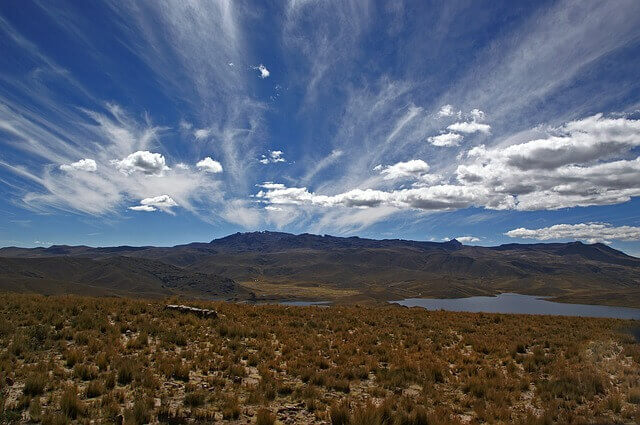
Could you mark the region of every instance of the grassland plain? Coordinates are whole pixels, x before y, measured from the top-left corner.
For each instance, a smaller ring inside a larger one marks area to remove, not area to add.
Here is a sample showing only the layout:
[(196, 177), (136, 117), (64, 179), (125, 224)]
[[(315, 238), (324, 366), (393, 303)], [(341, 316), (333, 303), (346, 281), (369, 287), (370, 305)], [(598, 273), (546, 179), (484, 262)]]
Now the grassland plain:
[(295, 307), (198, 302), (189, 304), (218, 310), (218, 319), (206, 319), (163, 309), (165, 303), (178, 300), (143, 300), (70, 296), (52, 297), (0, 293), (0, 421), (4, 423), (39, 422), (43, 424), (88, 423), (207, 423), (218, 422), (271, 424), (275, 423), (380, 424), (514, 423), (519, 424), (574, 423), (640, 423), (640, 346), (627, 330), (638, 323), (609, 319), (458, 313), (396, 307)]

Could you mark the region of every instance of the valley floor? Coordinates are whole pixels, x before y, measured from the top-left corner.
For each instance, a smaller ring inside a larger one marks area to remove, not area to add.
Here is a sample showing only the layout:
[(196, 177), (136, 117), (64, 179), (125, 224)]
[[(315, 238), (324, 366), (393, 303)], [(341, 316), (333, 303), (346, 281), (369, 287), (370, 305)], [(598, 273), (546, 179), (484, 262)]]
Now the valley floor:
[(163, 309), (169, 301), (0, 294), (0, 423), (40, 422), (44, 424), (85, 423), (239, 423), (412, 424), (477, 423), (640, 423), (640, 346), (630, 331), (639, 323), (607, 319), (438, 312), (398, 307), (296, 307), (195, 302), (189, 304), (218, 310), (218, 319), (206, 319)]

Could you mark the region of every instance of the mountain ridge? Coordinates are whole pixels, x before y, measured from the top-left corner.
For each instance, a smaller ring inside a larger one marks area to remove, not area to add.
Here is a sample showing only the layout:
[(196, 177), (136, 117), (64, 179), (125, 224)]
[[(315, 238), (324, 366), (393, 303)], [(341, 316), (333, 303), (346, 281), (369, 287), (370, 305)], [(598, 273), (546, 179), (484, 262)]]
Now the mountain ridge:
[[(169, 246), (155, 246), (151, 245), (135, 246), (128, 245), (108, 246), (99, 246), (55, 244), (48, 247), (39, 247), (29, 248), (10, 246), (0, 248), (0, 257), (9, 257), (19, 254), (31, 253), (34, 255), (40, 253), (51, 255), (77, 255), (87, 251), (92, 251), (96, 253), (107, 253), (143, 251), (150, 249), (168, 249), (188, 247), (193, 248), (200, 247), (205, 248), (225, 246), (229, 247), (235, 243), (248, 245), (247, 240), (258, 239), (265, 236), (272, 239), (276, 237), (278, 241), (306, 240), (307, 244), (311, 241), (323, 241), (326, 245), (340, 241), (349, 243), (341, 247), (358, 247), (371, 246), (380, 247), (394, 245), (401, 245), (428, 248), (440, 248), (453, 251), (465, 247), (477, 247), (496, 250), (566, 247), (578, 246), (605, 249), (623, 256), (640, 261), (640, 259), (601, 243), (587, 244), (580, 241), (566, 242), (532, 243), (508, 243), (495, 246), (465, 245), (454, 238), (448, 241), (439, 242), (431, 241), (421, 241), (402, 239), (380, 239), (362, 238), (357, 236), (343, 237), (328, 235), (318, 235), (307, 233), (295, 234), (283, 232), (263, 231), (238, 232), (206, 242), (194, 242)], [(286, 248), (294, 248), (293, 245)]]
[[(178, 283), (170, 290), (207, 297), (220, 293), (220, 282), (228, 280), (235, 282), (222, 293), (227, 297), (290, 298), (318, 299), (385, 300), (419, 296), (450, 297), (477, 295), (494, 295), (501, 292), (514, 292), (561, 297), (597, 298), (599, 302), (615, 299), (617, 303), (640, 307), (640, 259), (602, 244), (566, 243), (505, 244), (494, 247), (467, 246), (454, 239), (446, 242), (415, 241), (398, 239), (374, 239), (263, 231), (233, 234), (207, 242), (197, 242), (169, 247), (142, 246), (95, 247), (56, 245), (46, 248), (0, 248), (0, 260), (19, 259), (24, 261), (22, 279), (31, 282), (36, 278), (28, 276), (28, 261), (58, 258), (61, 270), (66, 267), (64, 258), (90, 260), (86, 266), (114, 277), (113, 288), (127, 287), (137, 273), (162, 294), (167, 293), (160, 276), (171, 276)], [(75, 269), (67, 279), (74, 282), (95, 285), (94, 281)], [(5, 270), (5, 275), (0, 274), (0, 289), (17, 277)], [(51, 278), (57, 282), (66, 277), (51, 266)], [(98, 280), (102, 287), (110, 288), (107, 281)]]

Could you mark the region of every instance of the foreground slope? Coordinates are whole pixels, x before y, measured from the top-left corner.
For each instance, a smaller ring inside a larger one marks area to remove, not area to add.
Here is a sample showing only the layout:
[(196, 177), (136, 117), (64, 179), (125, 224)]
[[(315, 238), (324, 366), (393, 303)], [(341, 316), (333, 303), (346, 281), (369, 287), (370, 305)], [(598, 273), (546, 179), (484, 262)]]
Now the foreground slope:
[(199, 302), (199, 306), (218, 310), (219, 319), (204, 319), (163, 309), (164, 303), (152, 300), (14, 295), (0, 294), (0, 423), (123, 423), (236, 423), (258, 423), (313, 424), (436, 424), (487, 423), (532, 424), (561, 423), (628, 424), (640, 422), (640, 345), (625, 331), (634, 322), (606, 319), (435, 312), (397, 307), (292, 307)]
[(170, 247), (106, 247), (102, 248), (59, 246), (32, 249), (6, 248), (0, 250), (0, 256), (28, 259), (68, 257), (101, 260), (119, 257), (128, 257), (155, 261), (190, 272), (228, 277), (262, 297), (285, 297), (354, 300), (383, 300), (422, 296), (449, 297), (495, 294), (506, 291), (559, 297), (564, 300), (634, 306), (640, 307), (640, 260), (601, 244), (565, 243), (535, 244), (511, 244), (494, 247), (465, 246), (455, 240), (443, 243), (397, 240), (373, 240), (354, 237), (346, 238), (305, 234), (298, 235), (276, 232), (236, 233), (207, 243), (195, 243)]

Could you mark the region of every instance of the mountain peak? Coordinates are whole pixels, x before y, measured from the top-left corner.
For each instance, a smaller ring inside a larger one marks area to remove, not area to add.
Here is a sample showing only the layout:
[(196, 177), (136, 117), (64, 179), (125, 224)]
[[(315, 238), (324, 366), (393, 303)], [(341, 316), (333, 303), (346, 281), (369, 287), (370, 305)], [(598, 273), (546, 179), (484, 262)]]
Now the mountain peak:
[(460, 242), (455, 238), (452, 239), (444, 243), (452, 247), (459, 248), (463, 247), (463, 244)]

